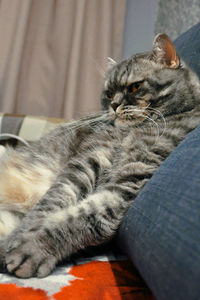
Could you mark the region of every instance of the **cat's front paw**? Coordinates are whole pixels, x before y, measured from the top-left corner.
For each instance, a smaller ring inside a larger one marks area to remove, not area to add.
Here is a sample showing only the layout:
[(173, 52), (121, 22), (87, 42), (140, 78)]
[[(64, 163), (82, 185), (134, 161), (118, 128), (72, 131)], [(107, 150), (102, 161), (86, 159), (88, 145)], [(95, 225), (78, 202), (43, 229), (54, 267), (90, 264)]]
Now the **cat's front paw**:
[(13, 274), (18, 277), (24, 278), (35, 277), (44, 277), (50, 274), (54, 268), (56, 264), (56, 257), (50, 253), (48, 251), (43, 244), (35, 239), (24, 239), (16, 238), (8, 243), (7, 253), (5, 260), (7, 269), (9, 273)]

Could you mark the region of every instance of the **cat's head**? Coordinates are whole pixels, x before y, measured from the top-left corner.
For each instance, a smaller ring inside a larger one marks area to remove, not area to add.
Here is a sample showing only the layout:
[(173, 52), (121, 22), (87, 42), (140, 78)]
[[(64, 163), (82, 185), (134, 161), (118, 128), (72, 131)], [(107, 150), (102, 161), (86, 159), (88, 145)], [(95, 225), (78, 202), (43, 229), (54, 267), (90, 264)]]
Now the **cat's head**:
[(154, 115), (154, 119), (159, 117), (158, 111), (162, 113), (165, 117), (193, 109), (198, 102), (199, 98), (199, 83), (196, 77), (180, 59), (176, 52), (175, 48), (166, 34), (158, 34), (154, 40), (153, 44), (153, 48), (151, 52), (134, 55), (127, 59), (119, 63), (111, 62), (111, 66), (107, 72), (104, 84), (101, 101), (103, 110), (108, 110), (116, 125), (139, 124), (148, 118), (145, 117)]

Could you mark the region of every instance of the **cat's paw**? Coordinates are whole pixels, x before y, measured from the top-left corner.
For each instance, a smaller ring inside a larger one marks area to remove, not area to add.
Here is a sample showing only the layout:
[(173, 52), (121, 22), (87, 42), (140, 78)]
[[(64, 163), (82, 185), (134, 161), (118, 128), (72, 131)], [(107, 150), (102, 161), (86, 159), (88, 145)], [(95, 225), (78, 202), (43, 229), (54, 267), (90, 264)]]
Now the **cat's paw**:
[(18, 238), (9, 243), (5, 260), (7, 269), (9, 273), (14, 274), (15, 276), (23, 278), (38, 277), (42, 278), (50, 274), (54, 268), (56, 264), (56, 257), (53, 255), (48, 253), (48, 250), (39, 242), (34, 239), (28, 240), (24, 240)]

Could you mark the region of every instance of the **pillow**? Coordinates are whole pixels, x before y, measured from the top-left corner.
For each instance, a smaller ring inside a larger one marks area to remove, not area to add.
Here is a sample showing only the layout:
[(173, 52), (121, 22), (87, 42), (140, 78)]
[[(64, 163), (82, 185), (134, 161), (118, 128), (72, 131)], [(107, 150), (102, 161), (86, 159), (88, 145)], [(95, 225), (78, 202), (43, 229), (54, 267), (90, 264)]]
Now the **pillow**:
[(200, 23), (198, 23), (179, 37), (173, 43), (177, 51), (184, 59), (184, 60), (190, 67), (194, 72), (196, 72), (200, 79)]

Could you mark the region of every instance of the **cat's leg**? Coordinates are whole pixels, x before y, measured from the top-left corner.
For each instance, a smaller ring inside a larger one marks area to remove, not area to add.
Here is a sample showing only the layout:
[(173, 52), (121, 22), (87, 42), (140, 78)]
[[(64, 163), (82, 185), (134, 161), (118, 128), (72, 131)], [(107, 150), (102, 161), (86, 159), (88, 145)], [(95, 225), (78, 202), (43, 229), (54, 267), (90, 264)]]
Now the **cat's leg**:
[[(89, 246), (96, 245), (106, 242), (114, 236), (122, 219), (130, 204), (135, 198), (145, 183), (152, 175), (157, 168), (144, 163), (132, 162), (125, 165), (110, 176), (112, 180), (99, 190), (94, 192), (97, 177), (101, 170), (107, 170), (109, 165), (112, 166), (111, 159), (111, 152), (104, 151), (105, 155), (93, 156), (92, 160), (86, 160), (84, 164), (76, 160), (72, 162), (60, 177), (59, 184), (55, 183), (52, 187), (40, 201), (33, 208), (22, 221), (21, 226), (14, 231), (8, 238), (7, 247), (6, 262), (8, 271), (20, 277), (28, 277), (35, 276), (40, 277), (47, 276), (53, 269), (58, 262), (76, 252)], [(86, 196), (83, 200), (77, 203), (81, 196)], [(70, 206), (65, 205), (67, 204), (70, 199)]]
[[(69, 254), (76, 251), (76, 247), (74, 247), (74, 251), (66, 252), (63, 246), (68, 243), (67, 228), (62, 228), (63, 218), (63, 214), (66, 215), (67, 224), (69, 215), (69, 224), (71, 218), (73, 218), (72, 210), (77, 209), (84, 210), (84, 204), (77, 204), (81, 199), (94, 190), (97, 179), (103, 171), (111, 165), (110, 159), (112, 158), (109, 152), (104, 151), (104, 156), (102, 152), (95, 156), (90, 155), (87, 161), (81, 162), (77, 159), (72, 160), (57, 178), (55, 182), (42, 198), (24, 218), (20, 226), (8, 237), (7, 258), (7, 267), (9, 272), (14, 272), (17, 276), (28, 277), (35, 275), (40, 276), (44, 276), (50, 273), (56, 263)], [(69, 228), (69, 230), (74, 237), (78, 238), (79, 232), (84, 228), (81, 226), (79, 227), (74, 227), (75, 231)], [(85, 244), (80, 241), (80, 246)], [(66, 213), (69, 208), (70, 212)]]
[(1, 273), (6, 271), (5, 264), (5, 248), (6, 242), (5, 244), (6, 238), (20, 223), (24, 215), (24, 214), (14, 211), (10, 211), (5, 209), (1, 209), (0, 212), (0, 271)]
[(135, 196), (133, 189), (127, 187), (120, 190), (122, 191), (114, 191), (111, 185), (108, 187), (87, 197), (86, 199), (75, 206), (71, 206), (67, 208), (52, 210), (48, 214), (44, 214), (42, 207), (35, 207), (29, 214), (29, 216), (24, 218), (22, 226), (13, 233), (9, 238), (6, 258), (6, 262), (8, 271), (20, 277), (30, 277), (32, 276), (43, 277), (48, 275), (59, 261), (88, 246), (97, 245), (107, 241), (113, 237), (125, 213), (129, 206), (131, 201)]

